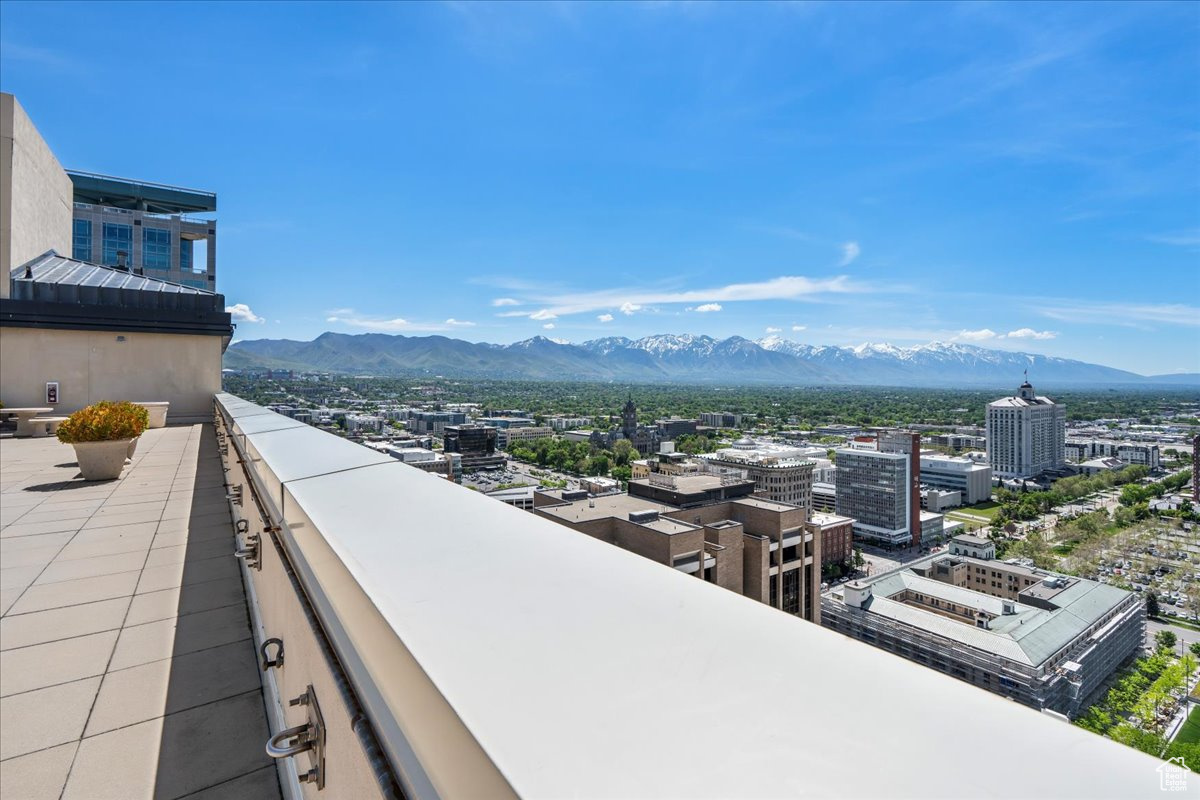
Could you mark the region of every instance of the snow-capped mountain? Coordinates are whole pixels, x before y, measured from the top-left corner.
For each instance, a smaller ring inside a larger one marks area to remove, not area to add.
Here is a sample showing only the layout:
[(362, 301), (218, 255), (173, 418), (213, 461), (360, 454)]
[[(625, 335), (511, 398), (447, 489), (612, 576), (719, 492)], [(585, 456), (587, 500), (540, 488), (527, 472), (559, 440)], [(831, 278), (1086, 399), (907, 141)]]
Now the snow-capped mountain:
[(353, 335), (326, 333), (313, 341), (259, 340), (234, 343), (225, 355), (227, 368), (282, 368), (391, 375), (416, 374), (554, 380), (659, 381), (732, 383), (972, 386), (1006, 387), (1018, 383), (1027, 368), (1031, 380), (1044, 385), (1146, 383), (1153, 379), (1104, 366), (1036, 354), (994, 350), (950, 341), (903, 347), (887, 343), (865, 343), (852, 347), (804, 344), (773, 335), (756, 341), (735, 336), (720, 340), (705, 335), (661, 334), (634, 340), (623, 337), (607, 337), (574, 344), (541, 336), (506, 345), (471, 343), (440, 336), (411, 337), (376, 334)]

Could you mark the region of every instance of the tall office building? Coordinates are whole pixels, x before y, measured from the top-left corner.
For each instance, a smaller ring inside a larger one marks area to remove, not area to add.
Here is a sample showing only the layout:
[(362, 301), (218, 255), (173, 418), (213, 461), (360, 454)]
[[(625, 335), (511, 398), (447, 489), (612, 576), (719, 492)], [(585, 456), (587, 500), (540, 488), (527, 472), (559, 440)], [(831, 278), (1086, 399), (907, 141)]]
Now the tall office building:
[(1049, 470), (1062, 468), (1065, 464), (1065, 429), (1066, 416), (1065, 407), (1044, 396), (1037, 396), (1033, 387), (1027, 380), (1019, 388), (1016, 395), (995, 400), (988, 404), (986, 420), (987, 453), (995, 476), (1002, 478), (1031, 478)]
[[(124, 266), (133, 273), (207, 290), (215, 289), (216, 255), (216, 220), (184, 216), (189, 214), (215, 212), (217, 196), (211, 192), (67, 170), (73, 189), (72, 257), (81, 261), (109, 266)], [(196, 245), (199, 241), (204, 244), (203, 260), (198, 255)]]
[(836, 514), (854, 519), (853, 532), (856, 537), (892, 546), (905, 546), (920, 538), (919, 496), (914, 496), (911, 486), (911, 457), (906, 453), (844, 448), (836, 451)]
[(903, 454), (907, 457), (908, 513), (908, 521), (912, 546), (919, 547), (921, 543), (921, 529), (920, 491), (921, 477), (920, 434), (906, 431), (893, 430), (880, 433), (877, 440), (877, 449), (882, 452)]

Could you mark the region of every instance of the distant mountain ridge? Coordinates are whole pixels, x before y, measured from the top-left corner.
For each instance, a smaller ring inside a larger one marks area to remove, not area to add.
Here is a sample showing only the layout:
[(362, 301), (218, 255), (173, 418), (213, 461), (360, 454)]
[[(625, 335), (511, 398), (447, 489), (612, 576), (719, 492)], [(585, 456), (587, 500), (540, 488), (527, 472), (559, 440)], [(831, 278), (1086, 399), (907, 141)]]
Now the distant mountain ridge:
[(563, 343), (540, 336), (507, 345), (469, 342), (442, 336), (413, 337), (378, 333), (346, 334), (327, 332), (310, 342), (264, 339), (235, 342), (224, 355), (227, 369), (285, 369), (388, 376), (432, 375), (505, 379), (717, 383), (972, 386), (1003, 386), (1015, 383), (1028, 368), (1031, 380), (1043, 384), (1085, 384), (1200, 385), (1200, 375), (1145, 376), (1101, 365), (1043, 355), (996, 350), (958, 343), (935, 342), (909, 347), (870, 342), (854, 347), (811, 345), (771, 336), (755, 341), (738, 336), (723, 339), (691, 334), (660, 334), (634, 340), (623, 337), (605, 337), (577, 344)]

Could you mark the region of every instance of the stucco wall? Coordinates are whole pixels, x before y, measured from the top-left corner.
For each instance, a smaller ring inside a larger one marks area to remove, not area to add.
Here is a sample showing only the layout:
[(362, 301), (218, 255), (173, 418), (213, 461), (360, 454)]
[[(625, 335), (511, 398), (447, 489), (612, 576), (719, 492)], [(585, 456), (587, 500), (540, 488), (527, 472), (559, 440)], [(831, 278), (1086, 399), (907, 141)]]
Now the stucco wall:
[(10, 295), (9, 274), (12, 269), (51, 249), (67, 256), (71, 255), (71, 236), (73, 201), (72, 183), (52, 152), (20, 105), (11, 94), (3, 93), (0, 97), (0, 297), (6, 298)]
[(0, 329), (0, 401), (7, 407), (45, 406), (45, 382), (56, 381), (60, 383), (60, 401), (54, 411), (65, 414), (101, 400), (170, 401), (168, 424), (212, 420), (212, 396), (221, 389), (221, 336), (180, 334), (100, 332), (6, 327)]

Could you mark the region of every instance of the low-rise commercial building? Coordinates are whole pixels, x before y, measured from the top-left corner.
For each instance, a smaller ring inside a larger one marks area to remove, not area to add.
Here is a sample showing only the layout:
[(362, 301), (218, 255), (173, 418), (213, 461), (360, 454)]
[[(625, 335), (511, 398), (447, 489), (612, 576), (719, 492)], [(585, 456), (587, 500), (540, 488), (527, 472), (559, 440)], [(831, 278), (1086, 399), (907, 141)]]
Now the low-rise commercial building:
[(821, 539), (821, 564), (841, 564), (850, 562), (853, 551), (852, 533), (853, 519), (823, 512), (814, 511), (807, 516), (806, 527)]
[(479, 469), (497, 469), (503, 467), (506, 462), (505, 456), (496, 452), (497, 433), (494, 427), (475, 424), (445, 426), (444, 431), (443, 448), (445, 452), (457, 453), (461, 455), (463, 469), (469, 471)]
[(554, 432), (549, 426), (532, 426), (528, 427), (497, 428), (497, 447), (502, 450), (507, 450), (516, 442), (530, 442), (542, 439), (553, 438)]
[(989, 500), (992, 489), (992, 465), (967, 458), (947, 456), (922, 451), (920, 458), (920, 480), (925, 486), (943, 490), (960, 492), (964, 504), (971, 505)]
[(697, 421), (699, 425), (714, 428), (730, 428), (734, 429), (742, 427), (742, 415), (729, 412), (701, 412)]
[[(1029, 706), (1073, 716), (1085, 709), (1115, 669), (1142, 647), (1145, 624), (1144, 606), (1135, 594), (1108, 585), (1037, 569), (1027, 564), (944, 554), (931, 556), (879, 576), (846, 584), (822, 597), (822, 621), (825, 626)], [(952, 541), (952, 547), (979, 552), (984, 548), (959, 536)]]

